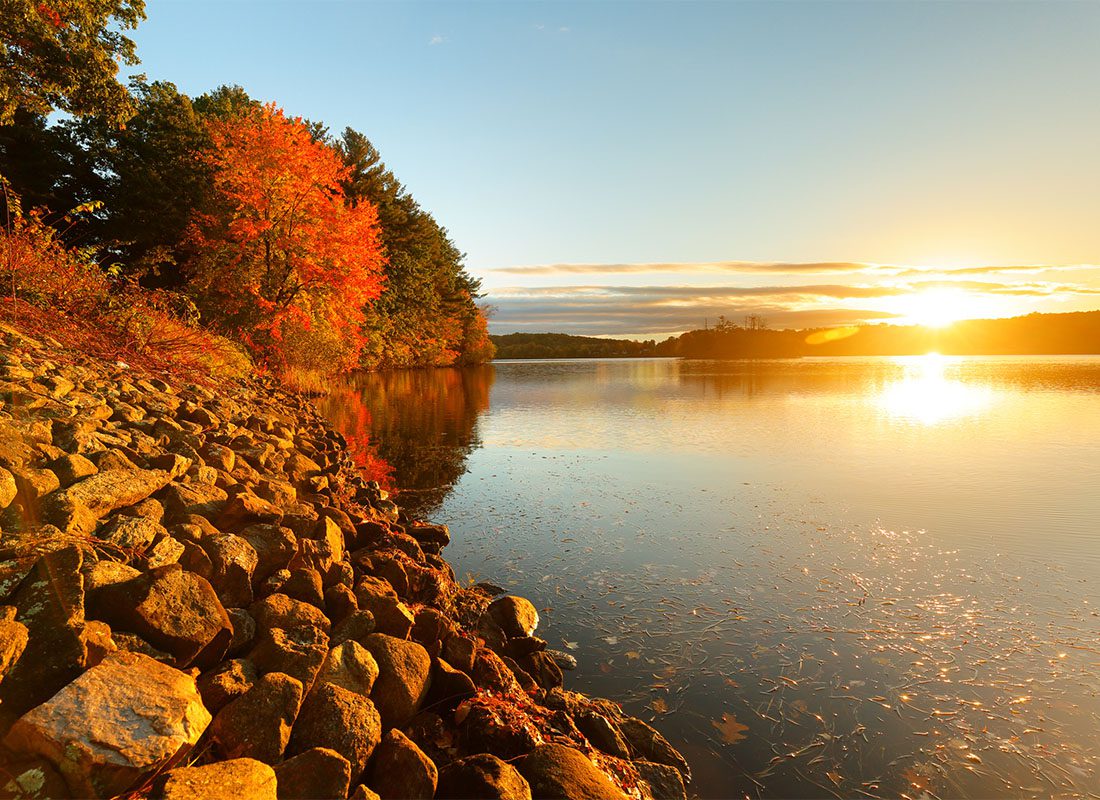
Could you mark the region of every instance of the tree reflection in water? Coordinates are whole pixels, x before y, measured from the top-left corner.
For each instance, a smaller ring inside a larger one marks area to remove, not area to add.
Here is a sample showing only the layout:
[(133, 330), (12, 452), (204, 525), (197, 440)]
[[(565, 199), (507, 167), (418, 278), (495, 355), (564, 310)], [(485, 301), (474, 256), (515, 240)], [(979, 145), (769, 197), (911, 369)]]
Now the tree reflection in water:
[(317, 402), (321, 412), (347, 437), (353, 457), (368, 480), (376, 480), (386, 488), (398, 490), (397, 502), (409, 515), (426, 518), (437, 512), (447, 494), (465, 470), (468, 454), (480, 444), (477, 429), (478, 417), (489, 408), (489, 396), (496, 372), (492, 365), (467, 368), (439, 368), (354, 374), (333, 385), (329, 394)]

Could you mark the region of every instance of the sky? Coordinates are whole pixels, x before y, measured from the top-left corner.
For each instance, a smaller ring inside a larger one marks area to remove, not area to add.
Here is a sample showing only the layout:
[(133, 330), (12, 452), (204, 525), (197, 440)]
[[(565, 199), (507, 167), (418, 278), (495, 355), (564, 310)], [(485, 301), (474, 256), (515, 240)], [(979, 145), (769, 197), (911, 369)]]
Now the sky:
[(133, 34), (145, 74), (196, 95), (226, 83), (339, 131), (348, 125), (366, 134), (413, 196), (447, 228), (494, 309), (493, 332), (540, 331), (661, 338), (717, 319), (758, 315), (775, 328), (825, 326), (874, 321), (947, 324), (954, 318), (1100, 309), (1100, 60), (1100, 3), (1042, 2), (570, 2), (365, 2), (361, 0), (147, 0), (148, 19)]

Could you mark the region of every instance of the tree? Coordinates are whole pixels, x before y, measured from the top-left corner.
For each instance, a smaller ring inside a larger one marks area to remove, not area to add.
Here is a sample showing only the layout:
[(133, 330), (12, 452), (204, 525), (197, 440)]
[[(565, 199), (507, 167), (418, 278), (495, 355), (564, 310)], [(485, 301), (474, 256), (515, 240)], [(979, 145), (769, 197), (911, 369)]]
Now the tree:
[(105, 209), (89, 233), (103, 249), (104, 260), (124, 264), (127, 273), (141, 277), (144, 284), (161, 287), (178, 287), (183, 279), (176, 265), (187, 257), (182, 241), (194, 211), (206, 209), (211, 197), (212, 169), (206, 160), (195, 155), (210, 151), (213, 145), (204, 122), (191, 100), (171, 83), (134, 81), (131, 86), (137, 112), (122, 130), (98, 118), (71, 121), (59, 127), (66, 131), (86, 162), (83, 172), (88, 178), (80, 182), (86, 193), (80, 200), (103, 200)]
[(124, 123), (133, 112), (132, 102), (125, 88), (117, 82), (118, 63), (137, 64), (134, 42), (119, 32), (135, 28), (144, 17), (144, 0), (0, 0), (0, 126), (12, 122), (17, 109), (44, 115), (57, 108), (76, 116), (101, 115), (117, 124)]
[(383, 163), (377, 150), (364, 135), (348, 127), (337, 144), (350, 171), (343, 184), (350, 203), (368, 201), (377, 205), (387, 259), (385, 292), (369, 306), (367, 317), (368, 343), (364, 354), (366, 367), (447, 365), (491, 357), (492, 347), (484, 333), (484, 320), (475, 303), (481, 284), (464, 270), (463, 255), (440, 225), (410, 195)]
[(288, 118), (273, 104), (207, 122), (213, 148), (202, 157), (213, 171), (213, 201), (211, 210), (197, 213), (187, 236), (196, 253), (188, 264), (189, 288), (200, 307), (222, 328), (240, 336), (272, 366), (283, 367), (337, 356), (346, 363), (359, 355), (364, 307), (381, 293), (383, 258), (377, 211), (371, 202), (346, 203), (341, 183), (349, 172), (333, 147), (312, 140), (309, 127), (299, 119)]

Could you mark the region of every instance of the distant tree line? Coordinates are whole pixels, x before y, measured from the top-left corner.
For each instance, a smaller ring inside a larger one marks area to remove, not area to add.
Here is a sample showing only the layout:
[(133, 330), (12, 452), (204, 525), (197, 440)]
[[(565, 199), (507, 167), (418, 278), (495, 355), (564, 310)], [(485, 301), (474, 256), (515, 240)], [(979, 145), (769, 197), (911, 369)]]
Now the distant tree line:
[[(136, 80), (126, 88), (117, 83), (117, 62), (135, 63), (134, 44), (121, 33), (145, 17), (141, 0), (67, 0), (63, 3), (11, 0), (0, 19), (0, 172), (6, 235), (38, 236), (79, 251), (118, 287), (138, 287), (181, 299), (205, 327), (244, 343), (256, 359), (277, 369), (424, 366), (483, 362), (493, 356), (484, 310), (477, 303), (481, 284), (465, 270), (464, 257), (445, 230), (405, 189), (364, 134), (349, 128), (334, 135), (321, 123), (293, 117), (229, 84), (192, 99), (169, 82)], [(28, 289), (27, 269), (50, 270), (49, 258), (29, 262), (0, 264), (0, 273), (10, 271), (13, 293), (31, 301), (50, 302)], [(51, 122), (53, 110), (69, 111), (69, 117)]]
[(552, 333), (515, 333), (503, 335), (491, 335), (491, 339), (496, 348), (496, 358), (503, 359), (582, 358), (642, 357), (657, 355), (657, 345), (654, 340), (640, 341), (586, 337)]
[(1032, 314), (1015, 318), (960, 321), (942, 328), (880, 324), (873, 325), (795, 330), (774, 330), (741, 326), (727, 323), (705, 330), (690, 331), (655, 345), (655, 355), (705, 359), (764, 358), (789, 358), (807, 356), (831, 356), (908, 355), (932, 352), (957, 355), (1100, 354), (1100, 311), (1057, 314)]

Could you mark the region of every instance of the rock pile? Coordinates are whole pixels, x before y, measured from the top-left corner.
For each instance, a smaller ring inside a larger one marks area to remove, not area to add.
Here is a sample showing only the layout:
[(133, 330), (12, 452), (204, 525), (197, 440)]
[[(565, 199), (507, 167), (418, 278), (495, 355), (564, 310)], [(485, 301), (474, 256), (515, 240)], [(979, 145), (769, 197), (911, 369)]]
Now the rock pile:
[(459, 584), (440, 553), (449, 540), (447, 527), (403, 520), (380, 487), (360, 478), (342, 436), (327, 425), (306, 399), (261, 381), (231, 386), (182, 385), (90, 359), (0, 327), (0, 797), (304, 798), (685, 798), (688, 764), (659, 733), (610, 702), (563, 690), (561, 668), (535, 631), (539, 616), (529, 601)]

